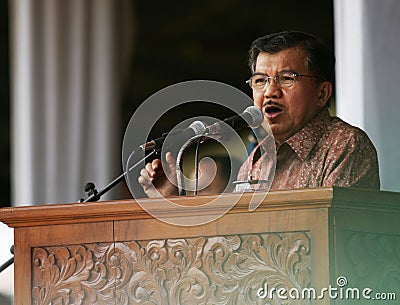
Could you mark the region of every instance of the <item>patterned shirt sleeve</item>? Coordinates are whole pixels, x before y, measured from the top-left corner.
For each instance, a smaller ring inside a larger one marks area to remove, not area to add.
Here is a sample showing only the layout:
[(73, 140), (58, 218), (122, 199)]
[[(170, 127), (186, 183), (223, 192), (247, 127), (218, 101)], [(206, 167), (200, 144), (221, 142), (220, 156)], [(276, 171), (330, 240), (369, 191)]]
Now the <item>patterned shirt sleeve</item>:
[(353, 132), (345, 131), (342, 134), (335, 137), (327, 156), (327, 165), (325, 169), (325, 173), (323, 182), (323, 186), (337, 186), (361, 188), (374, 189), (380, 189), (379, 168), (376, 150), (366, 134), (362, 130), (355, 128)]

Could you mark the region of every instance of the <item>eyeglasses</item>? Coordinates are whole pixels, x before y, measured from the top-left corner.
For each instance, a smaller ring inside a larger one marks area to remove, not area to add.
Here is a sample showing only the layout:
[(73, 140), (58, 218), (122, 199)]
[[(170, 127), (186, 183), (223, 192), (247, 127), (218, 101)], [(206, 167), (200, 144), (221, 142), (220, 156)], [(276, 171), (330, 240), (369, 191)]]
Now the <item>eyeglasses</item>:
[(287, 88), (292, 86), (295, 82), (297, 77), (309, 77), (313, 78), (320, 79), (319, 77), (315, 76), (300, 74), (295, 72), (281, 71), (274, 77), (261, 74), (254, 74), (250, 79), (246, 81), (253, 90), (259, 91), (263, 90), (266, 86), (271, 84), (271, 79), (273, 79), (275, 84), (283, 88)]

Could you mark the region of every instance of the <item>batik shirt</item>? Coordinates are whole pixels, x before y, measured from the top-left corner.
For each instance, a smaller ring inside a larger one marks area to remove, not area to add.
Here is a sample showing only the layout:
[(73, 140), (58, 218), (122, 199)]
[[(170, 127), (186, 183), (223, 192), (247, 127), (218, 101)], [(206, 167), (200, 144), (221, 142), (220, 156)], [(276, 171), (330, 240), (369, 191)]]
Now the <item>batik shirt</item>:
[[(276, 145), (276, 156), (267, 153), (262, 153), (261, 157), (255, 160), (255, 153), (263, 145), (263, 141), (252, 151), (247, 160), (241, 167), (238, 174), (238, 180), (265, 180), (270, 182), (258, 185), (262, 188), (270, 187), (271, 190), (317, 187), (329, 187), (333, 186), (352, 187), (372, 189), (380, 189), (380, 184), (377, 153), (372, 143), (364, 131), (351, 125), (336, 117), (330, 117), (328, 109), (324, 109), (300, 130), (280, 146)], [(276, 168), (271, 165), (276, 157)], [(273, 176), (274, 167), (275, 171)]]

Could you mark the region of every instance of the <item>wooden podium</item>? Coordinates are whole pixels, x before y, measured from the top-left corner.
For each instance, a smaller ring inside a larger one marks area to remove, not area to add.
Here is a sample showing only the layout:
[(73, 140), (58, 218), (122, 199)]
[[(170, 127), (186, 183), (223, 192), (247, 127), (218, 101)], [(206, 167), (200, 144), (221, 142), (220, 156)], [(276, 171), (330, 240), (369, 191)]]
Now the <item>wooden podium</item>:
[[(355, 292), (354, 288), (372, 288), (368, 297), (376, 299), (377, 293), (385, 293), (386, 301), (395, 294), (396, 302), (368, 300), (368, 304), (399, 304), (400, 292), (400, 193), (336, 188), (321, 188), (270, 192), (254, 212), (247, 211), (253, 193), (246, 193), (228, 213), (209, 223), (195, 226), (177, 226), (157, 220), (142, 209), (135, 200), (49, 205), (29, 207), (4, 208), (0, 210), (0, 220), (15, 230), (15, 305), (86, 304), (309, 304), (365, 304), (365, 300), (353, 301), (350, 294)], [(185, 206), (200, 205), (210, 201), (212, 196), (172, 198), (174, 202)], [(201, 215), (191, 215), (190, 210), (175, 208), (164, 214), (172, 221), (187, 218), (197, 219)], [(162, 211), (164, 199), (146, 199)], [(343, 294), (329, 297), (327, 289), (330, 285)], [(222, 210), (218, 205), (206, 213), (217, 216)], [(235, 197), (231, 193), (221, 196), (227, 203)], [(303, 298), (294, 300), (297, 291), (304, 293)], [(266, 296), (266, 290), (272, 295)]]

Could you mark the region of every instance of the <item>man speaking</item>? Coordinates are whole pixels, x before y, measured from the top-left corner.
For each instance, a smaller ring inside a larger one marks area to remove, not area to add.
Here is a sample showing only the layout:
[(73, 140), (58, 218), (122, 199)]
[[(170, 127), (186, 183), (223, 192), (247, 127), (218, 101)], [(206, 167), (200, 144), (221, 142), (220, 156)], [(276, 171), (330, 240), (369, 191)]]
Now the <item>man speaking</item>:
[[(252, 74), (248, 82), (253, 92), (254, 105), (262, 110), (273, 134), (276, 146), (276, 168), (271, 190), (313, 187), (324, 187), (337, 186), (376, 189), (380, 189), (379, 170), (376, 150), (365, 132), (335, 117), (331, 117), (328, 110), (328, 103), (332, 94), (335, 59), (333, 54), (321, 41), (311, 34), (294, 31), (270, 34), (259, 38), (252, 43), (249, 53), (249, 64)], [(175, 171), (175, 161), (171, 154), (166, 153), (167, 168), (163, 169), (159, 158), (148, 164), (142, 170), (138, 179), (146, 194), (150, 197), (178, 195), (177, 187), (167, 179), (164, 171)], [(238, 174), (238, 180), (245, 180), (249, 177), (256, 180), (265, 178), (260, 168), (266, 156), (260, 149), (262, 141), (255, 148), (241, 167)]]

